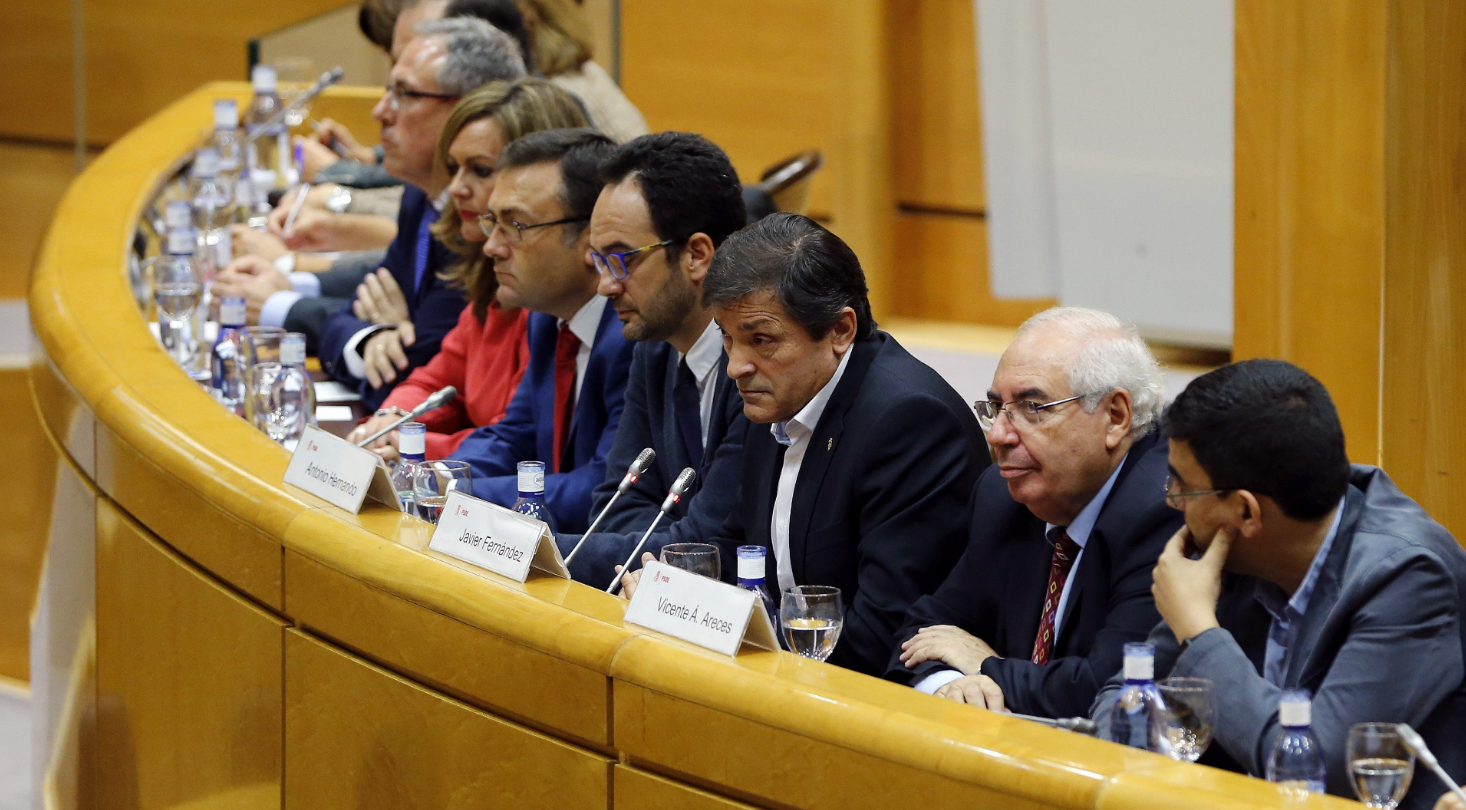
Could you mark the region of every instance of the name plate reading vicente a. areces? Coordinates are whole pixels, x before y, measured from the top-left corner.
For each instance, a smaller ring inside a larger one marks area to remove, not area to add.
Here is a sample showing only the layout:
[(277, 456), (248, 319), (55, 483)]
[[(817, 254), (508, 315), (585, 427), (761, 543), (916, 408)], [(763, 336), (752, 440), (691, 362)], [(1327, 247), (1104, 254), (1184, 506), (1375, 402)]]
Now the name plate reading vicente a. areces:
[(455, 490), (449, 493), (429, 545), (431, 549), (523, 583), (531, 567), (568, 580), (569, 575), (552, 534), (544, 522)]
[(367, 496), (400, 511), (402, 507), (393, 490), (387, 468), (377, 455), (318, 428), (309, 427), (305, 430), (298, 443), (284, 477), (284, 483), (297, 487), (352, 513), (358, 513)]
[(725, 655), (735, 655), (743, 642), (767, 650), (779, 650), (771, 622), (757, 593), (687, 571), (653, 561), (647, 563), (625, 614), (624, 621), (666, 634)]

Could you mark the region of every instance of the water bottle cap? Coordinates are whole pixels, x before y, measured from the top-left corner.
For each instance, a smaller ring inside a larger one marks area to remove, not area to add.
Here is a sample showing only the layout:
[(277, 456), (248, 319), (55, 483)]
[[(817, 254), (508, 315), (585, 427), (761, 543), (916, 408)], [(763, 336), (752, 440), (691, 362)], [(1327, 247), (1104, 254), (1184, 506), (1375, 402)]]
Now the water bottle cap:
[(257, 64), (252, 70), (251, 77), (254, 90), (258, 93), (273, 93), (277, 86), (277, 80), (275, 68), (269, 65)]
[(280, 339), (280, 364), (288, 366), (304, 366), (306, 357), (304, 335), (298, 333), (288, 333)]
[(205, 148), (198, 151), (195, 156), (192, 168), (193, 177), (204, 179), (216, 179), (219, 173), (220, 156), (217, 150)]
[(239, 116), (237, 104), (234, 99), (216, 99), (213, 108), (215, 129), (237, 129), (239, 125)]
[(192, 226), (192, 210), (189, 202), (182, 200), (175, 200), (167, 203), (165, 210), (165, 226), (170, 229), (186, 228)]
[(189, 228), (174, 228), (168, 232), (166, 250), (167, 254), (175, 256), (192, 256), (196, 246), (196, 236), (193, 230)]
[(753, 556), (743, 554), (740, 547), (737, 565), (737, 579), (742, 580), (764, 580), (766, 576), (766, 567), (764, 555)]
[(1311, 725), (1311, 701), (1310, 694), (1305, 690), (1285, 690), (1281, 697), (1279, 707), (1279, 723), (1285, 727), (1306, 727)]
[(243, 327), (246, 321), (246, 304), (244, 296), (232, 295), (228, 295), (220, 297), (220, 325), (227, 327)]
[(1154, 679), (1154, 645), (1144, 642), (1132, 642), (1124, 644), (1124, 674), (1127, 681), (1141, 680), (1148, 681)]
[(403, 455), (421, 456), (425, 455), (425, 443), (426, 425), (416, 422), (406, 422), (399, 427), (399, 438), (398, 451)]
[(528, 494), (543, 493), (545, 486), (544, 480), (545, 472), (545, 466), (543, 462), (537, 461), (518, 462), (517, 469), (518, 492)]
[(250, 183), (255, 194), (262, 200), (266, 200), (269, 192), (275, 187), (277, 178), (276, 172), (268, 169), (253, 169), (250, 174)]

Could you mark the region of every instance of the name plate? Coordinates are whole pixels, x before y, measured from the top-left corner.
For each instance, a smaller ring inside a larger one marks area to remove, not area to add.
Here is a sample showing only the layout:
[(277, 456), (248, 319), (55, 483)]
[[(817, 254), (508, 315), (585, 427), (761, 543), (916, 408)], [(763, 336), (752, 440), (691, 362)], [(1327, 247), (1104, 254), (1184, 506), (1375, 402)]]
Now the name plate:
[(666, 634), (725, 655), (734, 656), (744, 642), (766, 650), (779, 650), (771, 622), (757, 593), (652, 560), (647, 563), (625, 615), (625, 622)]
[(526, 580), (531, 567), (568, 580), (569, 575), (552, 534), (545, 522), (455, 490), (449, 493), (429, 545), (431, 549), (522, 583)]
[(318, 428), (307, 427), (297, 444), (284, 477), (284, 483), (297, 487), (352, 513), (358, 513), (366, 496), (400, 511), (401, 506), (393, 490), (387, 469), (378, 455)]

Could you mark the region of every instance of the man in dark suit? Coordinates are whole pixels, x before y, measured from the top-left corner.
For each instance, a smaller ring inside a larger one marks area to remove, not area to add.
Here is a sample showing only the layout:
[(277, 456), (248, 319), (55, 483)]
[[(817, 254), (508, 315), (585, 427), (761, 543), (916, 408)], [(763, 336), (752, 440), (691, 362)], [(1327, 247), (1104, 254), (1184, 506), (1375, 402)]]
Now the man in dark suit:
[(335, 314), (322, 330), (318, 352), (325, 371), (339, 381), (360, 388), (365, 406), (373, 409), (385, 399), (395, 382), (436, 355), (444, 335), (456, 325), (465, 301), (461, 291), (441, 282), (437, 274), (457, 257), (432, 237), (429, 228), (440, 214), (433, 199), (443, 185), (433, 172), (433, 152), (447, 116), (458, 98), (490, 80), (523, 77), (524, 69), (512, 39), (480, 20), (455, 19), (422, 24), (416, 37), (405, 46), (391, 71), (389, 89), (372, 113), (382, 124), (383, 168), (406, 183), (398, 218), (398, 231), (382, 263), (404, 295), (406, 312), (356, 314), (348, 304)]
[(766, 578), (775, 594), (805, 584), (839, 587), (845, 608), (844, 624), (829, 662), (871, 674), (883, 673), (896, 630), (911, 603), (936, 588), (960, 554), (972, 487), (988, 459), (974, 414), (939, 375), (874, 326), (860, 263), (848, 246), (813, 220), (794, 214), (774, 214), (734, 234), (716, 252), (702, 291), (724, 336), (728, 374), (737, 384), (751, 425), (744, 446), (740, 503), (715, 538), (728, 549), (748, 543), (768, 547)]
[(279, 327), (306, 335), (308, 352), (317, 353), (320, 337), (331, 317), (352, 303), (356, 295), (356, 289), (368, 273), (382, 266), (386, 256), (386, 250), (346, 252), (330, 262), (328, 269), (318, 273), (301, 271), (286, 272), (279, 264), (255, 255), (239, 256), (219, 273), (212, 287), (214, 296), (239, 295), (246, 299), (247, 324)]
[[(1311, 727), (1323, 750), (1329, 794), (1353, 796), (1345, 750), (1349, 728), (1359, 722), (1404, 722), (1416, 727), (1448, 772), (1458, 781), (1466, 776), (1466, 699), (1462, 607), (1466, 602), (1466, 551), (1378, 468), (1348, 464), (1342, 427), (1326, 389), (1305, 371), (1281, 360), (1251, 360), (1222, 367), (1192, 381), (1167, 411), (1170, 474), (1167, 499), (1184, 513), (1185, 524), (1167, 544), (1154, 570), (1154, 595), (1163, 621), (1151, 632), (1155, 675), (1210, 678), (1214, 741), (1201, 761), (1260, 776), (1279, 731), (1279, 701), (1283, 690), (1305, 689), (1312, 693)], [(1402, 808), (1428, 808), (1446, 789), (1435, 776), (1418, 766)], [(1093, 710), (1102, 735), (1109, 727), (1111, 704), (1122, 681), (1116, 677), (1097, 697)]]
[(597, 292), (598, 275), (589, 261), (588, 219), (602, 187), (597, 167), (615, 145), (605, 136), (588, 128), (539, 131), (512, 142), (501, 153), (496, 166), (497, 179), (483, 220), (494, 225), (484, 252), (493, 258), (500, 303), (532, 311), (528, 322), (529, 364), (503, 419), (466, 436), (451, 457), (468, 461), (473, 469), (473, 494), (508, 507), (517, 499), (516, 465), (523, 461), (539, 460), (546, 464), (545, 499), (559, 529), (573, 532), (586, 530), (592, 490), (605, 476), (606, 463), (621, 415), (633, 345), (624, 339), (614, 311)]
[(1162, 377), (1154, 357), (1133, 327), (1102, 311), (1058, 307), (1035, 316), (1022, 326), (1000, 361), (987, 400), (975, 406), (998, 462), (982, 476), (974, 493), (967, 550), (940, 588), (912, 605), (890, 659), (886, 677), (959, 702), (1047, 717), (1084, 715), (1101, 685), (1120, 667), (1124, 642), (1143, 640), (1158, 618), (1149, 589), (1153, 562), (1181, 520), (1164, 502), (1165, 444), (1155, 430), (1161, 410)]
[[(616, 439), (607, 461), (607, 475), (594, 492), (591, 519), (606, 507), (631, 463), (648, 446), (656, 452), (656, 463), (627, 490), (603, 518), (596, 534), (585, 539), (569, 565), (574, 579), (605, 588), (653, 521), (674, 479), (687, 466), (699, 472), (692, 491), (676, 504), (643, 549), (655, 556), (664, 544), (701, 539), (717, 531), (737, 503), (744, 435), (748, 426), (735, 385), (727, 376), (721, 336), (708, 308), (701, 304), (702, 285), (716, 248), (746, 221), (737, 173), (723, 151), (706, 139), (689, 133), (666, 132), (639, 137), (617, 148), (601, 166), (602, 189), (590, 222), (592, 258), (600, 274), (600, 290), (622, 321), (625, 339), (637, 342)], [(564, 533), (557, 540), (567, 556), (582, 538)]]

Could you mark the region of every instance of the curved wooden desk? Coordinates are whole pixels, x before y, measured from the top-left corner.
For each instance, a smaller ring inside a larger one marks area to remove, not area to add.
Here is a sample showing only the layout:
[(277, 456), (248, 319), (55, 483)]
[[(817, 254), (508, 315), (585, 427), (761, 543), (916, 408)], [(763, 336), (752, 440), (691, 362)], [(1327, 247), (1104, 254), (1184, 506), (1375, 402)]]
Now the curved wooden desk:
[[(29, 303), (42, 351), (34, 365), (35, 399), (53, 440), (69, 462), (58, 479), (58, 511), (38, 625), (37, 676), (50, 749), (48, 796), (56, 803), (126, 808), (189, 807), (771, 807), (817, 808), (923, 806), (1098, 808), (1163, 806), (1276, 807), (1284, 802), (1270, 785), (931, 698), (896, 685), (781, 653), (754, 652), (727, 659), (621, 624), (624, 602), (576, 583), (534, 576), (522, 586), (427, 551), (428, 526), (377, 506), (352, 516), (280, 484), (288, 459), (283, 450), (219, 407), (174, 365), (150, 335), (124, 281), (124, 257), (140, 212), (194, 143), (215, 96), (247, 94), (245, 85), (206, 85), (114, 144), (75, 183), (60, 206), (35, 274)], [(343, 89), (320, 103), (360, 107), (370, 94)], [(95, 664), (90, 663), (89, 601), (95, 587)]]

